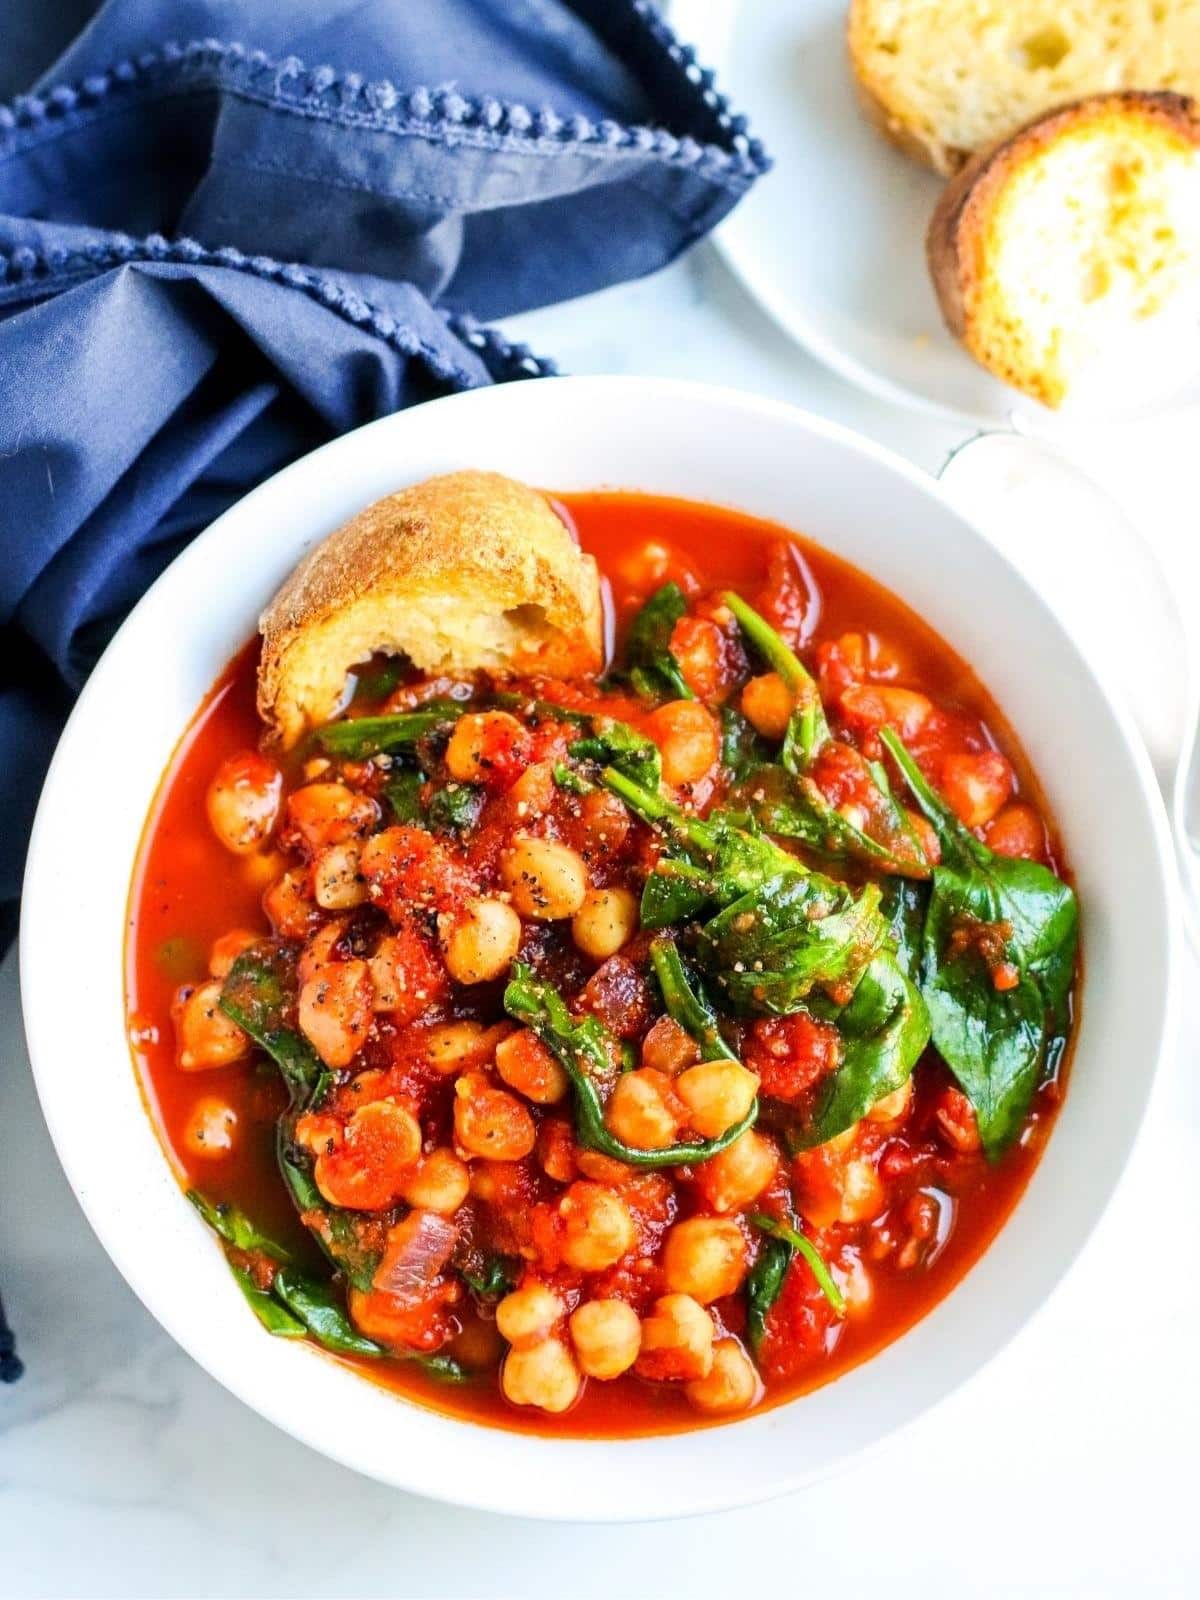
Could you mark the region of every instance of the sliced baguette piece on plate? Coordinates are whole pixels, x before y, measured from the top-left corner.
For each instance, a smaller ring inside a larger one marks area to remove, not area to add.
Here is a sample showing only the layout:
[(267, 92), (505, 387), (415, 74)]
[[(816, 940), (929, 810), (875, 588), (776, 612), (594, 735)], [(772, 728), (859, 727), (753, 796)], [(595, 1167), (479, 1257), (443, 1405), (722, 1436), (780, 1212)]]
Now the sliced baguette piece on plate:
[(544, 495), (501, 474), (464, 471), (433, 478), (376, 501), (323, 541), (290, 576), (261, 617), (262, 648), (257, 704), (272, 742), (286, 749), (335, 714), (343, 698), (348, 671), (377, 652), (406, 655), (422, 671), (455, 673), (484, 669), (503, 674), (574, 676), (598, 672), (603, 658), (601, 593), (596, 563), (581, 550)]
[(851, 62), (868, 118), (911, 157), (950, 176), (969, 158), (1048, 110), (1090, 95), (1125, 89), (1168, 90), (1200, 97), (1200, 0), (851, 0), (847, 32)]
[(928, 262), (941, 309), (950, 330), (989, 371), (1053, 408), (1084, 387), (1155, 378), (1155, 369), (1190, 347), (1200, 323), (1200, 117), (1195, 102), (1175, 94), (1127, 92), (1090, 98), (1047, 114), (969, 163), (947, 186), (931, 220), (927, 241)]

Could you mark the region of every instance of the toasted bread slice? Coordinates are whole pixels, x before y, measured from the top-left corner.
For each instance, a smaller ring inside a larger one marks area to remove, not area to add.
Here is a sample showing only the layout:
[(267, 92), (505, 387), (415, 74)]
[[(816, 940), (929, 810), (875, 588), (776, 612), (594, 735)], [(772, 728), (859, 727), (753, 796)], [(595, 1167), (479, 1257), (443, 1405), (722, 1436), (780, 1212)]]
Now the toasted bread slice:
[(582, 552), (542, 494), (499, 474), (465, 471), (431, 479), (375, 502), (331, 535), (300, 564), (261, 617), (262, 646), (257, 705), (273, 742), (285, 748), (334, 715), (343, 697), (348, 670), (376, 653), (405, 654), (422, 671), (450, 673), (484, 669), (503, 674), (585, 675), (599, 670), (603, 656), (601, 597), (596, 562)]
[(1121, 93), (1091, 98), (1048, 114), (970, 163), (946, 188), (930, 223), (926, 246), (933, 281), (947, 326), (987, 369), (1050, 406), (1058, 406), (1073, 386), (1117, 378), (1117, 360), (1145, 366), (1154, 341), (1161, 362), (1164, 330), (1188, 331), (1200, 312), (1200, 115), (1194, 102), (1173, 94)]
[(1200, 0), (851, 0), (847, 31), (851, 61), (868, 117), (891, 139), (915, 159), (944, 174), (951, 175), (969, 158), (1051, 109), (1093, 94), (1129, 89), (1168, 90), (1200, 97)]

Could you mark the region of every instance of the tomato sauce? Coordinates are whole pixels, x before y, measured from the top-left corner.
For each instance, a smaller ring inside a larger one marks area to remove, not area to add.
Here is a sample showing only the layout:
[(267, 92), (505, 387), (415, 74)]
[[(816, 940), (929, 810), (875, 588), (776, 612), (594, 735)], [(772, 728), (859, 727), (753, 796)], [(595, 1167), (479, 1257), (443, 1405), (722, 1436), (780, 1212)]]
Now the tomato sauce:
[[(197, 1072), (180, 1070), (172, 1011), (179, 987), (204, 981), (212, 944), (233, 928), (268, 936), (262, 898), (283, 864), (275, 850), (231, 856), (210, 825), (206, 796), (215, 771), (231, 756), (256, 749), (262, 732), (254, 708), (257, 642), (247, 645), (221, 676), (180, 742), (152, 808), (131, 887), (126, 958), (128, 1019), (135, 1065), (150, 1116), (180, 1183), (240, 1208), (311, 1267), (321, 1259), (278, 1174), (274, 1128), (288, 1101), (274, 1066), (246, 1058)], [(617, 639), (649, 593), (673, 579), (689, 598), (733, 587), (785, 634), (817, 676), (826, 702), (850, 689), (843, 715), (851, 733), (877, 685), (890, 683), (929, 697), (940, 711), (932, 732), (917, 731), (909, 744), (927, 772), (954, 771), (952, 756), (996, 749), (1011, 763), (1013, 797), (995, 832), (1032, 833), (1041, 859), (1063, 872), (1058, 841), (1028, 763), (1000, 711), (965, 663), (900, 600), (836, 557), (791, 533), (731, 511), (630, 493), (559, 495), (556, 503), (597, 560), (609, 590), (610, 620)], [(869, 1302), (843, 1319), (834, 1318), (813, 1277), (795, 1261), (767, 1318), (761, 1405), (776, 1404), (830, 1381), (900, 1336), (956, 1285), (989, 1244), (1021, 1195), (1052, 1126), (1065, 1084), (1065, 1060), (1040, 1085), (1018, 1141), (993, 1165), (973, 1148), (970, 1109), (931, 1049), (916, 1068), (914, 1098), (899, 1129), (861, 1123), (859, 1146), (885, 1186), (886, 1205), (860, 1227), (821, 1230), (823, 1164), (839, 1159), (831, 1145), (799, 1158), (792, 1188), (852, 1290), (856, 1277), (869, 1281)], [(461, 1310), (449, 1349), (480, 1375), (451, 1385), (406, 1360), (346, 1360), (366, 1377), (426, 1406), (491, 1425), (562, 1435), (608, 1437), (690, 1429), (720, 1420), (692, 1407), (677, 1384), (624, 1377), (584, 1383), (579, 1400), (561, 1416), (511, 1404), (501, 1393), (494, 1366), (503, 1347), (489, 1315)], [(820, 1024), (782, 1017), (742, 1035), (747, 1060), (762, 1076), (764, 1093), (801, 1095), (805, 1070), (822, 1070)], [(662, 1239), (666, 1177), (642, 1175), (629, 1190), (629, 1205), (643, 1241)], [(676, 636), (703, 695), (706, 672), (720, 679), (711, 636), (690, 622)], [(513, 1165), (513, 1214), (545, 1198), (546, 1179), (523, 1176), (533, 1158)], [(731, 1294), (715, 1304), (720, 1328), (736, 1339), (746, 1334), (743, 1298)], [(605, 1277), (605, 1292), (645, 1307), (621, 1263)], [(546, 1113), (533, 1107), (540, 1124), (569, 1145), (562, 1107)], [(287, 789), (299, 780), (299, 760), (284, 763)], [(696, 1190), (683, 1185), (682, 1215), (696, 1206)], [(562, 700), (587, 705), (587, 693), (564, 690)], [(647, 719), (631, 697), (628, 715)], [(449, 1119), (448, 1104), (429, 1115)], [(214, 1137), (207, 1150), (197, 1128)]]

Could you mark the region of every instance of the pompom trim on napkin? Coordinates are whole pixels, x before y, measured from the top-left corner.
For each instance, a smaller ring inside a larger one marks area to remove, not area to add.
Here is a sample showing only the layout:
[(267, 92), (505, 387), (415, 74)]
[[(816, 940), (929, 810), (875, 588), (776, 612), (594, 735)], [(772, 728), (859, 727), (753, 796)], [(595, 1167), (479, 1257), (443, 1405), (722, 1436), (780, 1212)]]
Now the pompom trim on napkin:
[[(25, 245), (0, 258), (0, 305), (37, 298), (75, 286), (116, 267), (142, 262), (168, 262), (224, 268), (249, 274), (305, 293), (334, 313), (371, 332), (406, 357), (419, 357), (435, 377), (462, 387), (478, 387), (477, 378), (416, 335), (411, 328), (346, 285), (312, 269), (259, 255), (251, 257), (233, 247), (210, 249), (187, 237), (171, 241), (157, 234), (139, 241), (123, 235), (111, 235), (74, 250), (39, 251)], [(493, 379), (556, 376), (558, 369), (551, 359), (535, 356), (527, 345), (509, 342), (498, 332), (466, 315), (439, 311), (451, 334), (480, 355)]]
[(650, 154), (668, 166), (689, 169), (701, 178), (741, 191), (771, 166), (761, 142), (748, 136), (746, 119), (730, 111), (727, 98), (713, 88), (714, 73), (697, 65), (693, 48), (681, 45), (645, 0), (633, 7), (649, 43), (667, 58), (689, 88), (700, 112), (720, 126), (726, 144), (704, 142), (660, 128), (560, 115), (549, 106), (538, 109), (488, 96), (468, 96), (444, 87), (401, 89), (388, 79), (368, 81), (362, 75), (325, 66), (309, 67), (294, 55), (275, 60), (262, 51), (212, 39), (168, 44), (70, 84), (57, 85), (43, 94), (23, 95), (0, 107), (0, 158), (111, 112), (115, 101), (213, 90), (272, 105), (276, 109), (339, 124), (491, 149), (531, 149), (542, 155), (583, 150), (601, 160)]

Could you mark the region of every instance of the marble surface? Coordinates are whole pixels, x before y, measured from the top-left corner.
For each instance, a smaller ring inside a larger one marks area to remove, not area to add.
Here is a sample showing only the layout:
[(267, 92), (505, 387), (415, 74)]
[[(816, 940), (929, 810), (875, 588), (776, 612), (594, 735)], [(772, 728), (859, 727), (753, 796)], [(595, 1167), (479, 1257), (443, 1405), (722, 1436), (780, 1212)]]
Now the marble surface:
[[(21, 1039), (15, 961), (0, 967), (0, 1258), (6, 1302), (23, 1338), (28, 1376), (0, 1397), (0, 1596), (288, 1596), (517, 1597), (706, 1596), (787, 1586), (810, 1594), (939, 1596), (1197, 1594), (1200, 1558), (1194, 1530), (1200, 1395), (1194, 1354), (1200, 1299), (1195, 1232), (1200, 1210), (1200, 974), (1193, 965), (1181, 1045), (1164, 1073), (1132, 1167), (1087, 1250), (1058, 1292), (1005, 1354), (936, 1412), (841, 1475), (787, 1501), (698, 1521), (614, 1528), (546, 1527), (442, 1508), (362, 1480), (292, 1442), (233, 1399), (174, 1346), (136, 1301), (93, 1238), (63, 1179), (38, 1110)], [(514, 321), (509, 330), (574, 371), (628, 371), (701, 378), (787, 398), (866, 431), (934, 471), (963, 430), (887, 408), (822, 372), (770, 325), (708, 248), (655, 279)], [(1131, 502), (1194, 612), (1200, 591), (1194, 494), (1184, 478), (1195, 418), (1073, 441), (1112, 490)]]

